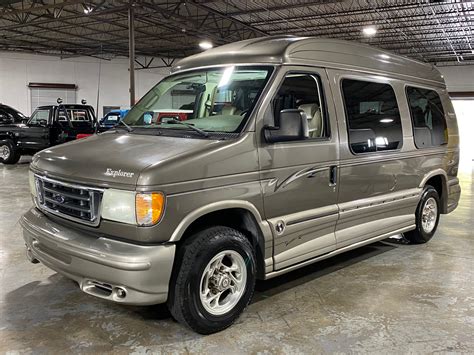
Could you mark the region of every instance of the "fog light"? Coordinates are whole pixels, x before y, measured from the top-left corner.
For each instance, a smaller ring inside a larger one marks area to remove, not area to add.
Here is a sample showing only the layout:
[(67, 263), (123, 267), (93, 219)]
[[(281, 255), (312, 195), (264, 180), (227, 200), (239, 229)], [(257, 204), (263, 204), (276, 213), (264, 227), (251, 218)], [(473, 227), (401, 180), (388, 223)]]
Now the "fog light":
[(120, 298), (125, 298), (126, 296), (126, 291), (124, 289), (120, 288), (116, 288), (116, 291), (115, 292), (117, 297)]

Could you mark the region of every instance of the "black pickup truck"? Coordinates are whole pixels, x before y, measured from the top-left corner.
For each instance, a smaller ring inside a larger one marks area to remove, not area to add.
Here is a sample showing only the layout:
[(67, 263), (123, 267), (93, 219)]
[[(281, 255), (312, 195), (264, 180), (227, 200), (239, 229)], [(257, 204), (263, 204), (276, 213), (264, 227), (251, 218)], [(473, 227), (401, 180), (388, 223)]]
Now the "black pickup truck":
[(30, 155), (49, 147), (89, 135), (94, 134), (97, 123), (93, 107), (89, 105), (79, 104), (60, 104), (58, 105), (40, 106), (34, 111), (29, 120), (25, 123), (13, 123), (0, 125), (0, 162), (4, 164), (15, 164), (20, 159), (21, 155)]

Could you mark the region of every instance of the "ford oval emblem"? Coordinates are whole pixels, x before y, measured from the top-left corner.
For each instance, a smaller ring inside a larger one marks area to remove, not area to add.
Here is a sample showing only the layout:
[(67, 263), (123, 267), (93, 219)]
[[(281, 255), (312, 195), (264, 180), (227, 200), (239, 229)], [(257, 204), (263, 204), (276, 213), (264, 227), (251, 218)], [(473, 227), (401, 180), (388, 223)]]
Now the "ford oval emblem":
[(63, 195), (57, 194), (54, 196), (54, 200), (61, 204), (65, 202), (65, 197)]

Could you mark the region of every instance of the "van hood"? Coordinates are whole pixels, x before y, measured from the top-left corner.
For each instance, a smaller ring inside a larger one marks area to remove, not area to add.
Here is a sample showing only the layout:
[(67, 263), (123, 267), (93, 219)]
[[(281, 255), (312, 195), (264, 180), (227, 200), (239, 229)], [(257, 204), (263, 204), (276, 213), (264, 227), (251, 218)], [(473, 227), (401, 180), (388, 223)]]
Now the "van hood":
[[(195, 155), (204, 150), (213, 150), (226, 142), (216, 140), (183, 138), (110, 132), (93, 136), (46, 149), (36, 154), (33, 158), (31, 166), (33, 170), (48, 176), (57, 177), (80, 183), (90, 183), (98, 186), (137, 185), (141, 172), (151, 165), (156, 166), (171, 160), (175, 157), (191, 154)], [(180, 176), (173, 173), (171, 176)]]

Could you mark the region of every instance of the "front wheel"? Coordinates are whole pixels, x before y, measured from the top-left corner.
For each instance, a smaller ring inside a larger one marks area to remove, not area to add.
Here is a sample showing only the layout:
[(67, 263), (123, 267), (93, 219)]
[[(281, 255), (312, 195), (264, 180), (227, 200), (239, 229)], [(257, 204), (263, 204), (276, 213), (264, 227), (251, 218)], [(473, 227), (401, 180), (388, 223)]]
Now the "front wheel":
[(439, 222), (440, 210), (440, 202), (438, 193), (434, 187), (427, 185), (424, 190), (420, 201), (416, 211), (416, 229), (408, 232), (404, 234), (405, 238), (412, 243), (419, 244), (428, 242), (432, 238), (436, 231)]
[(4, 164), (16, 164), (19, 160), (21, 156), (21, 155), (18, 149), (14, 144), (12, 140), (8, 139), (7, 140), (1, 141), (0, 142), (0, 162)]
[(213, 227), (202, 231), (191, 237), (178, 251), (176, 268), (171, 284), (168, 305), (171, 313), (175, 319), (202, 334), (209, 334), (220, 331), (230, 326), (239, 316), (250, 302), (255, 288), (256, 262), (255, 253), (248, 239), (241, 233), (234, 229), (226, 227)]

